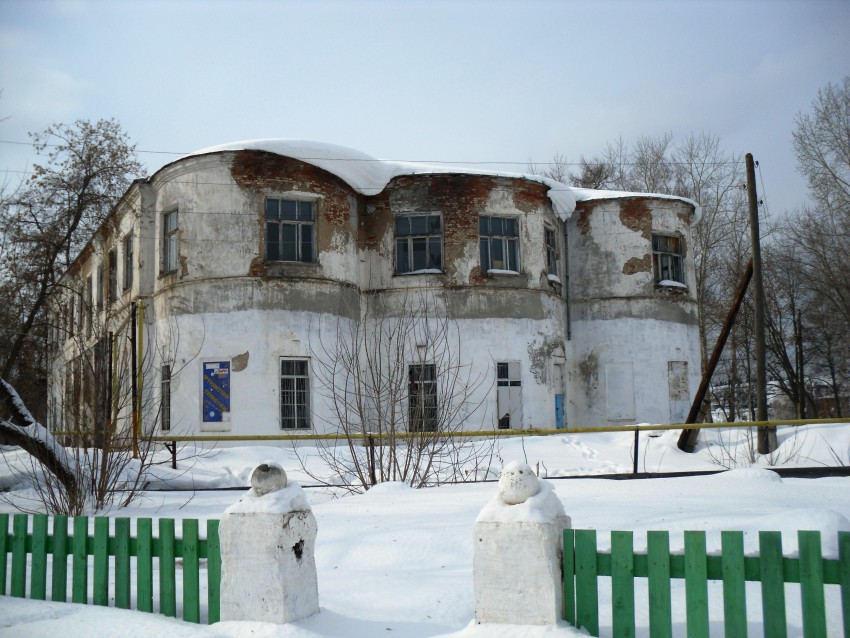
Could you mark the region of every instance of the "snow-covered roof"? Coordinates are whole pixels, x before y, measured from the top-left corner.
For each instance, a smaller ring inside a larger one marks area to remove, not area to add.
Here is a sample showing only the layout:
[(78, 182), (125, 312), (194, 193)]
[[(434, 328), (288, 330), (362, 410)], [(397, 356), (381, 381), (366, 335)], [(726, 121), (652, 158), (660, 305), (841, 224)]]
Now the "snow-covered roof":
[(526, 179), (541, 183), (549, 187), (548, 195), (556, 214), (565, 221), (575, 209), (576, 201), (571, 188), (557, 181), (536, 175), (452, 166), (385, 160), (380, 160), (356, 150), (337, 145), (309, 141), (285, 139), (265, 139), (228, 143), (199, 150), (188, 155), (193, 156), (226, 151), (259, 150), (297, 159), (323, 169), (337, 176), (362, 195), (374, 195), (380, 193), (394, 177), (408, 175), (459, 173)]
[(381, 192), (393, 178), (405, 175), (456, 173), (525, 179), (549, 186), (548, 196), (555, 212), (565, 222), (575, 209), (577, 201), (596, 199), (614, 199), (628, 197), (650, 197), (683, 201), (694, 206), (697, 215), (699, 210), (697, 204), (686, 198), (669, 195), (596, 190), (575, 188), (552, 179), (537, 175), (464, 167), (377, 159), (357, 150), (337, 145), (310, 141), (287, 139), (261, 139), (228, 143), (203, 149), (191, 153), (185, 157), (228, 151), (258, 150), (293, 158), (319, 167), (340, 178), (356, 191), (364, 195), (375, 195)]
[(639, 197), (651, 197), (657, 199), (666, 199), (684, 202), (694, 207), (694, 221), (699, 220), (700, 210), (699, 205), (694, 201), (688, 198), (680, 196), (666, 194), (635, 192), (580, 188), (576, 187), (569, 187), (574, 195), (577, 202), (595, 200), (624, 198)]

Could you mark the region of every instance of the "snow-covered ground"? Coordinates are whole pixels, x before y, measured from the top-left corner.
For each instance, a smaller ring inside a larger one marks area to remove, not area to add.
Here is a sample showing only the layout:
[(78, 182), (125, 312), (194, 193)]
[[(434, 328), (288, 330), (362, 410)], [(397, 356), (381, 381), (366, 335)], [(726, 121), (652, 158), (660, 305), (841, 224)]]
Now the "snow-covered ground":
[[(493, 482), (451, 485), (415, 490), (398, 483), (383, 484), (359, 496), (307, 487), (319, 528), (316, 551), (321, 611), (316, 616), (285, 626), (254, 622), (230, 622), (199, 626), (140, 612), (0, 597), (0, 636), (137, 637), (152, 635), (198, 637), (293, 637), (452, 636), (458, 638), (583, 635), (564, 624), (554, 627), (475, 625), (472, 597), (472, 530), (474, 519), (497, 490)], [(797, 529), (822, 530), (825, 557), (837, 557), (836, 530), (850, 530), (850, 478), (782, 479), (767, 470), (764, 457), (752, 468), (746, 461), (748, 444), (742, 432), (725, 432), (723, 446), (707, 445), (719, 435), (706, 431), (695, 455), (684, 454), (675, 447), (679, 431), (666, 431), (655, 437), (641, 434), (638, 469), (655, 472), (720, 468), (717, 461), (733, 458), (739, 467), (723, 474), (697, 477), (619, 481), (603, 479), (561, 479), (555, 477), (632, 471), (633, 433), (568, 434), (499, 440), (490, 475), (496, 479), (500, 465), (516, 460), (527, 462), (552, 484), (575, 528), (600, 529), (600, 547), (608, 544), (607, 530), (634, 529), (636, 548), (645, 546), (645, 530), (670, 529), (672, 551), (682, 551), (684, 529), (707, 529), (709, 551), (719, 551), (721, 530), (744, 529), (747, 552), (756, 552), (757, 530), (781, 530), (786, 555), (795, 553)], [(252, 468), (265, 460), (283, 464), (291, 478), (307, 486), (314, 482), (304, 473), (291, 449), (244, 446), (194, 455), (185, 451), (176, 474), (164, 464), (157, 469), (160, 480), (182, 489), (177, 492), (149, 492), (128, 508), (111, 512), (113, 516), (215, 519), (242, 495), (242, 491), (200, 491), (194, 488), (247, 485)], [(773, 462), (796, 466), (850, 465), (850, 424), (779, 428), (780, 449)], [(9, 465), (19, 462), (18, 452), (7, 450), (0, 460), (0, 489), (12, 489), (0, 495), (0, 511), (15, 512), (13, 504), (28, 504), (33, 493), (10, 475)], [(836, 587), (828, 587), (827, 606), (830, 635), (841, 635), (841, 610)], [(722, 634), (722, 592), (718, 585), (709, 591), (712, 633)], [(801, 613), (794, 587), (788, 587), (789, 635), (801, 635)], [(760, 604), (756, 585), (747, 585), (756, 596), (748, 598), (752, 635), (759, 635)], [(601, 583), (602, 634), (610, 633), (610, 593)], [(638, 635), (647, 635), (647, 605), (638, 590)], [(324, 471), (318, 455), (301, 448), (313, 473)], [(673, 633), (683, 632), (683, 617), (676, 617)]]

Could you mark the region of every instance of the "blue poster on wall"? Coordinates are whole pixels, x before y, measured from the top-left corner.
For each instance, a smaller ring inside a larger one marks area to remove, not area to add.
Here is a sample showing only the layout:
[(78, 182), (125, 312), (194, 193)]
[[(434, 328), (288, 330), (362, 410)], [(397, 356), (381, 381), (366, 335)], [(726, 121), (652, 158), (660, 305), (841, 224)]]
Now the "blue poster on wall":
[(222, 422), (225, 414), (229, 416), (230, 408), (230, 361), (204, 362), (203, 367), (203, 422)]

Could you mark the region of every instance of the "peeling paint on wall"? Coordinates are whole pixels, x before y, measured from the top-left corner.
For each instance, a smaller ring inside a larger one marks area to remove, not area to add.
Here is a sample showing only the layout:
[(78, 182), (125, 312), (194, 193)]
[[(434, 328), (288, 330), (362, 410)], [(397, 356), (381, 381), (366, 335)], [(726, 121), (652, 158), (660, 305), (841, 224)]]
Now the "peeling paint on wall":
[(585, 355), (578, 363), (577, 367), (587, 400), (591, 401), (598, 387), (599, 379), (599, 358), (597, 352), (593, 351)]
[(243, 371), (247, 367), (249, 359), (249, 352), (246, 351), (242, 354), (232, 357), (232, 372), (238, 372)]
[(549, 363), (557, 350), (563, 351), (563, 339), (556, 335), (547, 335), (542, 333), (538, 333), (538, 337), (529, 342), (527, 350), (530, 364), (530, 372), (538, 383), (542, 385), (546, 384), (548, 380), (548, 375)]

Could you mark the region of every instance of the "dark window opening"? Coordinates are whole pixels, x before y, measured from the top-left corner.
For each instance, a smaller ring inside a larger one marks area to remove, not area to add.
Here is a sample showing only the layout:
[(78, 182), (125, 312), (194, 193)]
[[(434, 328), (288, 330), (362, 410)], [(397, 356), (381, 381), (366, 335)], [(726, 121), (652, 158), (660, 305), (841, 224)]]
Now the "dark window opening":
[(314, 239), (315, 227), (315, 214), (313, 202), (268, 198), (266, 202), (265, 214), (266, 234), (266, 260), (311, 263), (315, 261)]
[(519, 272), (519, 250), (518, 223), (516, 219), (504, 217), (479, 216), (480, 256), (482, 271), (501, 270), (513, 272)]

